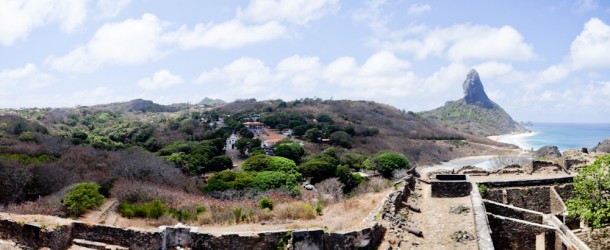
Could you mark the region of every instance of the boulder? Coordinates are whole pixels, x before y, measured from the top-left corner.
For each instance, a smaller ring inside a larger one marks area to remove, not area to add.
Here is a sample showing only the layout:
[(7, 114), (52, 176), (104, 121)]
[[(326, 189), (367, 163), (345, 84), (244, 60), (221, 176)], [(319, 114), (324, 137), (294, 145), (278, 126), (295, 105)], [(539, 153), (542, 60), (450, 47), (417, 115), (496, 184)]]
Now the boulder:
[(606, 153), (610, 153), (610, 139), (607, 139), (599, 143), (598, 144), (598, 145), (592, 149), (593, 152)]
[(534, 156), (538, 158), (543, 158), (554, 159), (559, 158), (562, 156), (557, 146), (544, 146), (534, 152)]

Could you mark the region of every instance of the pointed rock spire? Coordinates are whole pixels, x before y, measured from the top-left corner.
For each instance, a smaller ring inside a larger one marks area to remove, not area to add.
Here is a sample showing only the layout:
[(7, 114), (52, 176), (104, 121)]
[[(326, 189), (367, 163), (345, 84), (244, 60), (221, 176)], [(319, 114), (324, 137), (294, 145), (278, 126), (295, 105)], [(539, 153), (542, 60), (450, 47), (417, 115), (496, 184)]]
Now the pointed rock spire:
[(481, 82), (478, 73), (475, 69), (471, 69), (468, 73), (466, 79), (463, 84), (464, 98), (467, 104), (473, 104), (481, 106), (490, 109), (494, 107), (493, 102), (489, 99), (484, 90), (483, 84)]

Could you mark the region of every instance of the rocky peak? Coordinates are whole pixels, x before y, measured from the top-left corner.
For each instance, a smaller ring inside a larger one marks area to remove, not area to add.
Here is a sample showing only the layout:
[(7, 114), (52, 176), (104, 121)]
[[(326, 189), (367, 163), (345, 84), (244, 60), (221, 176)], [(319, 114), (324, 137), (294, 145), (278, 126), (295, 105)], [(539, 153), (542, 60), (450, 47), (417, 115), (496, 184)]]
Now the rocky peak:
[(493, 103), (488, 97), (485, 92), (477, 71), (475, 69), (471, 69), (468, 74), (466, 79), (463, 84), (464, 95), (464, 99), (467, 104), (473, 104), (481, 106), (490, 109), (494, 107)]

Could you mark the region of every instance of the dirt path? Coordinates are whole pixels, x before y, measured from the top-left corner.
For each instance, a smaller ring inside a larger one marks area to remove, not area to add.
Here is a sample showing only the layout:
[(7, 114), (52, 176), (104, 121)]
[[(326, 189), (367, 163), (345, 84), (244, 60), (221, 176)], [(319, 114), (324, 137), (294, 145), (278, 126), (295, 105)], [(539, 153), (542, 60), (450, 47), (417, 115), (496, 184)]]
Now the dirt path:
[(83, 216), (80, 220), (89, 222), (102, 224), (109, 225), (115, 225), (117, 220), (117, 215), (115, 211), (118, 205), (118, 201), (112, 198), (108, 200), (101, 206), (99, 210), (94, 210), (89, 212)]
[[(410, 244), (400, 249), (477, 249), (476, 234), (476, 229), (472, 209), (471, 196), (455, 198), (435, 198), (431, 197), (431, 186), (418, 181), (415, 196), (421, 197), (411, 202), (421, 209), (421, 213), (409, 213), (410, 224), (423, 232), (424, 237), (420, 238), (406, 232), (405, 238)], [(461, 243), (457, 242), (450, 236), (457, 231), (467, 231), (474, 239)], [(455, 214), (450, 212), (452, 206), (459, 206), (461, 204), (469, 210), (461, 214)]]

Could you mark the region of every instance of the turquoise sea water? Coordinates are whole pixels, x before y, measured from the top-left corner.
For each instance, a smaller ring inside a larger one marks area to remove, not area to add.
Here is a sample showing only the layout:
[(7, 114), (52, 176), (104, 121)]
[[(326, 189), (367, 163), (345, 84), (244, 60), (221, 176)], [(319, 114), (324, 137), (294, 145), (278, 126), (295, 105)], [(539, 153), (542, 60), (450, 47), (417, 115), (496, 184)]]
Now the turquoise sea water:
[(579, 149), (585, 147), (590, 149), (596, 146), (597, 144), (605, 139), (610, 138), (610, 124), (577, 124), (555, 123), (534, 123), (534, 126), (527, 126), (528, 129), (537, 133), (535, 135), (524, 138), (522, 140), (536, 149), (546, 145), (553, 145), (558, 147), (562, 151), (569, 149)]

